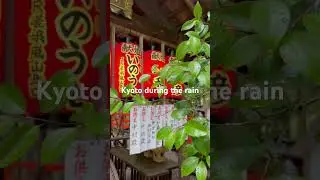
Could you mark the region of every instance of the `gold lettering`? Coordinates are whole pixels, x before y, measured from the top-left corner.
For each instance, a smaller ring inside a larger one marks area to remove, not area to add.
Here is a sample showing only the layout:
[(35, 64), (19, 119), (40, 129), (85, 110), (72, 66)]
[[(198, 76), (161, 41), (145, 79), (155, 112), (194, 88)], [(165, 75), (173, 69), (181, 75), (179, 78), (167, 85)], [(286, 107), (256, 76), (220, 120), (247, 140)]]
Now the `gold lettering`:
[(46, 35), (47, 30), (45, 12), (45, 1), (39, 0), (31, 0), (31, 15), (29, 19), (29, 23), (30, 31), (28, 35), (28, 41), (30, 44), (28, 60), (29, 64), (29, 74), (28, 80), (29, 94), (32, 98), (36, 97), (37, 93), (37, 89), (38, 81), (45, 79), (45, 61), (47, 57), (47, 54), (45, 50), (45, 46), (47, 45), (47, 33)]

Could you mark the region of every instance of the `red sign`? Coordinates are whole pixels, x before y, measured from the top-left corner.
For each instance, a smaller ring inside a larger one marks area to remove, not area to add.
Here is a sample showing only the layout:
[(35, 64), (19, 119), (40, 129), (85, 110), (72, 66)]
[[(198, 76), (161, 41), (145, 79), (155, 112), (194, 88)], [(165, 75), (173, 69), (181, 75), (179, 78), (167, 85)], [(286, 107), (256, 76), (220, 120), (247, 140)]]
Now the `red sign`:
[(99, 72), (91, 66), (91, 59), (94, 52), (101, 42), (99, 28), (99, 11), (97, 7), (97, 1), (71, 0), (63, 1), (49, 1), (37, 0), (21, 1), (16, 0), (15, 5), (15, 28), (12, 30), (15, 31), (15, 66), (14, 68), (16, 85), (20, 87), (28, 101), (28, 112), (32, 114), (39, 113), (39, 108), (37, 98), (38, 81), (47, 80), (55, 73), (60, 70), (67, 69), (71, 69), (77, 76), (79, 82), (84, 83), (86, 87), (91, 87), (97, 85), (99, 80)]
[(145, 52), (144, 53), (144, 59), (143, 70), (144, 74), (148, 74), (150, 75), (150, 79), (146, 82), (144, 84), (144, 97), (148, 99), (155, 98), (159, 97), (157, 92), (157, 88), (164, 86), (164, 84), (161, 84), (160, 77), (158, 73), (164, 67), (165, 63), (165, 59), (161, 51), (150, 50)]
[[(228, 106), (228, 102), (227, 100), (220, 97), (218, 97), (222, 94), (220, 93), (221, 89), (219, 88), (229, 88), (229, 92), (233, 93), (235, 91), (236, 85), (236, 73), (232, 71), (227, 71), (227, 72), (221, 68), (216, 68), (218, 69), (213, 69), (211, 75), (211, 87), (213, 87), (215, 91), (211, 93), (216, 97), (211, 97), (211, 113), (213, 113), (217, 119), (224, 119), (228, 117), (232, 111), (232, 109)], [(229, 94), (230, 99), (231, 98), (231, 94)]]
[(140, 89), (141, 87), (139, 81), (139, 79), (141, 75), (141, 58), (139, 46), (133, 43), (117, 43), (115, 46), (115, 56), (114, 69), (115, 67), (114, 73), (110, 78), (115, 81), (115, 89), (117, 89), (119, 93), (120, 94), (124, 92), (124, 88), (129, 85), (132, 84), (136, 89)]
[[(167, 83), (167, 86), (166, 84), (168, 91), (168, 93), (167, 98), (171, 99), (175, 99), (180, 100), (183, 98), (182, 93), (179, 93), (184, 91), (184, 84), (182, 83), (178, 83), (174, 85)], [(166, 56), (166, 62), (168, 63), (174, 59), (176, 57), (170, 56)], [(175, 89), (175, 91), (171, 92), (172, 89)]]

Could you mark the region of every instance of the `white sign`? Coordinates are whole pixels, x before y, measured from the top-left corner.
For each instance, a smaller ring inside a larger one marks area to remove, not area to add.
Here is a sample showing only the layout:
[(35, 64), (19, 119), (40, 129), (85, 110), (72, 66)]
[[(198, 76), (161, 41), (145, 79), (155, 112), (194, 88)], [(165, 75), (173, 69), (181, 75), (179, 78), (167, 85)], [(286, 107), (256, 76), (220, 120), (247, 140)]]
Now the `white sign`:
[(161, 105), (139, 106), (135, 106), (131, 109), (130, 114), (130, 155), (137, 154), (142, 152), (160, 147), (162, 147), (162, 141), (157, 141), (156, 136), (157, 132), (163, 127), (169, 126), (175, 128), (181, 127), (186, 123), (187, 119), (186, 117), (182, 120), (175, 120), (171, 117), (171, 113), (172, 113), (174, 109), (174, 105), (168, 104), (166, 105)]
[(65, 159), (65, 180), (105, 180), (109, 179), (106, 173), (106, 164), (105, 157), (109, 154), (106, 151), (106, 141), (97, 141), (78, 141), (72, 144), (72, 145), (67, 152)]

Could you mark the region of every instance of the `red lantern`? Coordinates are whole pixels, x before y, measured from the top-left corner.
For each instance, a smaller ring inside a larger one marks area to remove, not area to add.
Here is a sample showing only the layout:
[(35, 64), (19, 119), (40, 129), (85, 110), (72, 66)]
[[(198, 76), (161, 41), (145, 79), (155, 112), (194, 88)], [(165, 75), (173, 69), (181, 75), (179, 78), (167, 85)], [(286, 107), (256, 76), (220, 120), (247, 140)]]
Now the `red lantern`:
[[(182, 83), (178, 83), (174, 85), (168, 83), (166, 84), (168, 91), (168, 93), (167, 98), (170, 99), (174, 99), (181, 100), (183, 98), (182, 93), (179, 93), (184, 91), (184, 84)], [(166, 56), (166, 62), (169, 63), (174, 59), (176, 58), (173, 56)], [(178, 91), (172, 92), (171, 92), (172, 89), (176, 89)]]
[(159, 75), (159, 71), (163, 68), (165, 64), (165, 60), (163, 56), (162, 52), (154, 50), (150, 50), (145, 52), (144, 53), (144, 65), (143, 70), (144, 74), (148, 74), (150, 75), (150, 79), (146, 82), (144, 84), (144, 97), (148, 99), (155, 98), (159, 97), (157, 91), (157, 87), (162, 86), (164, 86), (160, 84), (156, 87), (154, 87), (154, 83), (161, 83)]
[(99, 84), (99, 71), (91, 66), (91, 62), (94, 51), (101, 44), (101, 39), (99, 31), (99, 27), (95, 26), (99, 21), (100, 12), (98, 6), (92, 1), (66, 1), (67, 3), (60, 1), (26, 1), (14, 0), (15, 8), (14, 23), (15, 27), (13, 29), (15, 45), (12, 57), (14, 61), (15, 83), (22, 91), (27, 100), (27, 110), (29, 114), (40, 114), (37, 96), (37, 92), (38, 82), (42, 80), (47, 80), (58, 71), (66, 69), (72, 70), (77, 76), (79, 83), (83, 83), (86, 87), (90, 88)]
[(114, 69), (113, 73), (115, 73), (110, 76), (110, 81), (114, 81), (115, 87), (118, 91), (120, 95), (125, 92), (121, 92), (125, 90), (125, 87), (131, 84), (133, 85), (135, 89), (139, 90), (141, 87), (139, 81), (139, 79), (141, 75), (141, 63), (140, 65), (141, 59), (140, 50), (138, 45), (133, 43), (127, 43), (123, 42), (121, 43), (117, 43), (115, 46), (115, 56)]
[(210, 93), (215, 97), (211, 97), (211, 111), (218, 120), (225, 119), (232, 113), (232, 109), (228, 106), (228, 101), (219, 96), (223, 95), (220, 93), (223, 93), (219, 87), (226, 88), (228, 88), (230, 94), (226, 94), (229, 92), (224, 92), (223, 96), (228, 96), (231, 98), (232, 93), (235, 91), (236, 87), (236, 73), (232, 71), (226, 71), (222, 68), (217, 68), (212, 70), (211, 77), (211, 86), (215, 89)]

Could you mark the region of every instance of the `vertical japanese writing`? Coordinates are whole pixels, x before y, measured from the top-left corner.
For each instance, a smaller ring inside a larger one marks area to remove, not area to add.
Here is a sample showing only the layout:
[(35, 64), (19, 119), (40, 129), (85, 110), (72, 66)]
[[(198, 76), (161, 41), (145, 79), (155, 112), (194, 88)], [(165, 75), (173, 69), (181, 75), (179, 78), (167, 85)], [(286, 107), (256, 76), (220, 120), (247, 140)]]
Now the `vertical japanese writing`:
[(139, 116), (140, 118), (140, 111), (138, 114), (138, 110), (136, 106), (135, 106), (131, 109), (130, 116), (130, 154), (133, 154), (140, 153), (140, 121)]
[[(158, 132), (163, 126), (165, 119), (166, 118), (164, 112), (161, 110), (163, 110), (162, 106), (158, 105), (157, 107), (156, 105), (156, 112), (155, 117), (157, 120), (157, 127), (156, 131)], [(158, 147), (162, 147), (162, 141), (157, 141), (156, 145), (157, 149)]]
[(76, 180), (82, 180), (86, 173), (88, 168), (86, 163), (86, 159), (87, 151), (82, 144), (78, 144), (76, 148), (77, 148), (75, 160), (75, 171), (74, 169)]
[(69, 0), (65, 1), (56, 1), (57, 7), (59, 8), (60, 12), (55, 21), (56, 27), (57, 32), (61, 40), (66, 44), (66, 48), (63, 48), (56, 51), (57, 58), (65, 63), (75, 62), (73, 67), (72, 70), (77, 76), (80, 80), (88, 68), (88, 59), (87, 55), (83, 49), (83, 45), (87, 44), (91, 39), (93, 35), (93, 22), (92, 18), (88, 12), (92, 7), (92, 1), (82, 0), (83, 7), (74, 7), (74, 0)]
[(31, 15), (29, 19), (29, 23), (30, 31), (28, 35), (28, 41), (30, 44), (28, 61), (29, 63), (29, 73), (30, 75), (28, 79), (29, 91), (29, 95), (34, 98), (37, 94), (37, 88), (39, 80), (45, 80), (45, 62), (47, 55), (45, 49), (46, 44), (47, 46), (47, 29), (45, 11), (45, 1), (41, 0), (31, 0)]
[(165, 61), (164, 57), (162, 53), (157, 51), (152, 51), (151, 56), (151, 60), (156, 61), (158, 61), (165, 62)]
[(145, 149), (151, 149), (152, 147), (152, 120), (151, 115), (152, 117), (151, 110), (152, 106), (147, 106), (146, 109), (146, 117), (145, 119), (147, 127), (146, 126), (147, 132), (147, 148)]
[(146, 113), (146, 107), (144, 106), (142, 106), (141, 123), (141, 144), (140, 142), (141, 150), (142, 152), (146, 150), (147, 150), (147, 128)]
[(122, 89), (125, 85), (125, 64), (124, 57), (121, 57), (120, 60), (119, 75), (119, 89)]

